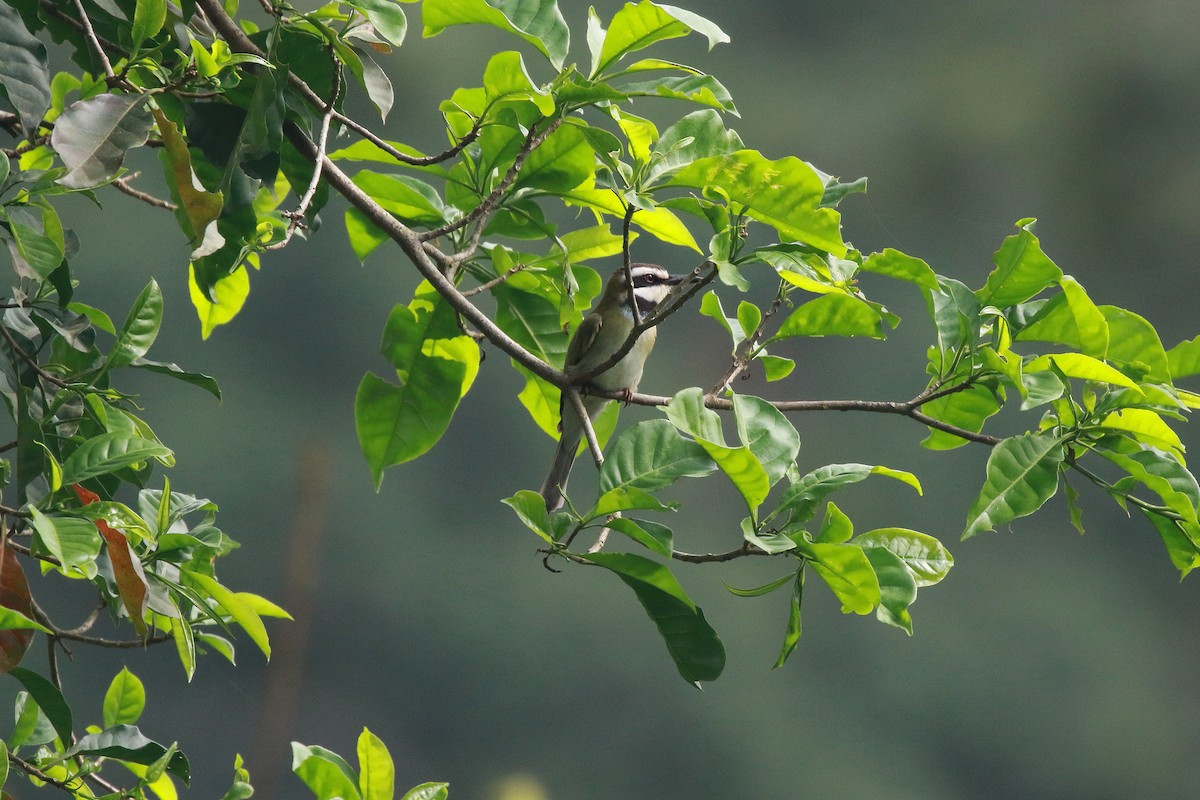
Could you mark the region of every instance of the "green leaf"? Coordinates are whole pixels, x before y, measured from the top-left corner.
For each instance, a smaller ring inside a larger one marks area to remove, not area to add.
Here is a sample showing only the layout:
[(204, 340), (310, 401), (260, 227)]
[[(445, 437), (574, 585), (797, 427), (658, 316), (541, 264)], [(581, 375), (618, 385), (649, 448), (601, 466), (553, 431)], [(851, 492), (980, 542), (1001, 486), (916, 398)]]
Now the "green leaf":
[(1170, 373), (1173, 380), (1194, 375), (1200, 374), (1200, 335), (1192, 339), (1181, 342), (1166, 352)]
[(484, 70), (483, 83), (488, 102), (493, 103), (504, 100), (527, 99), (534, 103), (543, 116), (549, 116), (553, 114), (555, 102), (551, 94), (535, 85), (528, 73), (520, 53), (515, 51), (505, 51), (492, 56)]
[(555, 532), (551, 524), (544, 499), (536, 492), (529, 490), (521, 490), (511, 497), (500, 501), (510, 507), (527, 527), (548, 543), (553, 543), (556, 539)]
[[(632, 224), (664, 242), (689, 248), (700, 253), (700, 249), (692, 235), (676, 215), (667, 208), (659, 206), (651, 209), (639, 209), (634, 213)], [(575, 188), (567, 192), (558, 193), (567, 205), (582, 206), (605, 213), (618, 218), (623, 218), (626, 209), (620, 198), (610, 190), (600, 189)]]
[(59, 739), (65, 744), (70, 743), (73, 729), (72, 713), (61, 693), (53, 683), (41, 675), (21, 667), (13, 667), (8, 673), (19, 681), (52, 725)]
[[(1194, 569), (1200, 566), (1200, 550), (1195, 541), (1200, 529), (1181, 520), (1175, 519), (1141, 508), (1143, 513), (1159, 533), (1172, 563), (1181, 573), (1181, 578), (1186, 576)], [(1192, 528), (1190, 534), (1185, 526)]]
[(385, 467), (407, 462), (427, 452), (443, 435), (459, 403), (472, 384), (479, 368), (479, 348), (469, 336), (459, 335), (452, 309), (428, 287), (422, 288), (409, 306), (396, 305), (386, 324), (381, 350), (395, 368), (401, 385), (391, 384), (369, 373), (362, 379), (355, 400), (355, 420), (359, 441), (378, 490)]
[(853, 534), (853, 524), (849, 517), (837, 507), (831, 500), (827, 505), (825, 514), (820, 531), (814, 541), (819, 543), (840, 544), (849, 540)]
[(1055, 342), (1078, 348), (1083, 354), (1096, 358), (1104, 358), (1108, 352), (1110, 339), (1108, 323), (1100, 309), (1093, 303), (1081, 285), (1070, 276), (1064, 276), (1060, 282), (1062, 293), (1050, 299), (1026, 325), (1017, 332), (1016, 339), (1023, 341), (1046, 341)]
[(841, 238), (840, 216), (834, 209), (818, 207), (824, 190), (821, 179), (809, 165), (797, 158), (787, 157), (772, 162), (755, 150), (740, 150), (730, 154), (699, 159), (675, 173), (668, 184), (699, 188), (714, 187), (723, 191), (729, 199), (745, 207), (747, 215), (776, 229), (782, 239), (800, 241), (839, 256), (844, 255), (847, 249)]
[(979, 331), (980, 302), (973, 292), (962, 283), (948, 278), (939, 277), (939, 291), (926, 292), (926, 300), (930, 316), (934, 323), (938, 340), (938, 351), (943, 354), (950, 354), (962, 347), (974, 343)]
[(124, 666), (110, 684), (103, 699), (103, 721), (105, 729), (119, 725), (131, 725), (137, 722), (144, 709), (146, 697), (143, 683)]
[(267, 632), (258, 614), (254, 612), (250, 606), (233, 592), (220, 584), (213, 578), (202, 573), (185, 570), (180, 572), (202, 592), (213, 599), (241, 627), (269, 661), (271, 653)]
[(393, 761), (385, 745), (375, 734), (364, 728), (357, 741), (357, 754), (359, 766), (359, 785), (363, 800), (393, 800), (395, 790), (394, 781), (394, 766)]
[(292, 772), (303, 780), (318, 800), (363, 800), (358, 787), (358, 781), (349, 765), (337, 754), (318, 746), (304, 746), (297, 742), (292, 742)]
[(591, 144), (578, 125), (564, 124), (548, 136), (543, 143), (532, 152), (522, 167), (513, 185), (513, 189), (534, 188), (549, 192), (567, 192), (585, 183), (594, 175), (596, 162)]
[(127, 365), (132, 368), (140, 369), (172, 377), (202, 389), (214, 396), (218, 400), (222, 399), (221, 392), (216, 380), (209, 375), (185, 370), (173, 363), (153, 361), (145, 358), (136, 358)]
[(8, 5), (0, 5), (0, 82), (19, 117), (26, 134), (31, 136), (39, 125), (44, 115), (51, 105), (51, 88), (46, 47), (38, 38), (28, 31), (16, 9)]
[(231, 321), (242, 308), (250, 291), (249, 273), (246, 267), (237, 267), (230, 273), (216, 280), (209, 288), (208, 295), (200, 286), (196, 277), (195, 261), (189, 268), (189, 295), (201, 323), (202, 338), (207, 339), (215, 328)]
[(879, 528), (859, 535), (852, 540), (853, 544), (865, 549), (882, 548), (894, 554), (910, 572), (918, 587), (934, 585), (946, 576), (954, 563), (953, 557), (940, 541), (929, 535), (903, 528)]
[(669, 486), (682, 477), (701, 477), (715, 471), (716, 465), (700, 445), (681, 436), (668, 420), (657, 419), (640, 422), (622, 432), (610, 446), (600, 473), (600, 491), (604, 493), (616, 488), (629, 487), (651, 491)]
[(95, 436), (82, 443), (63, 463), (63, 484), (79, 483), (97, 476), (107, 474), (151, 458), (163, 459), (172, 456), (172, 451), (158, 442), (124, 431), (116, 431)]
[(603, 493), (598, 499), (592, 510), (584, 516), (587, 521), (611, 514), (631, 510), (647, 510), (660, 511), (671, 510), (671, 507), (665, 505), (651, 494), (643, 490), (626, 486), (621, 486)]
[(801, 609), (804, 579), (803, 570), (799, 570), (794, 577), (793, 590), (789, 605), (789, 617), (781, 650), (773, 669), (781, 668), (797, 647), (802, 634), (802, 626)]
[(673, 547), (673, 532), (669, 527), (653, 522), (622, 517), (617, 517), (604, 523), (607, 528), (622, 533), (648, 549), (667, 558), (672, 557)]
[(1026, 372), (1037, 372), (1047, 370), (1053, 367), (1069, 378), (1097, 381), (1141, 391), (1135, 382), (1118, 370), (1099, 360), (1080, 353), (1060, 353), (1040, 356), (1023, 365)]
[(1002, 308), (1023, 302), (1063, 279), (1062, 271), (1044, 254), (1037, 238), (1032, 232), (1034, 220), (1028, 219), (1017, 223), (1020, 232), (1007, 238), (994, 256), (995, 268), (988, 278), (984, 287), (976, 293), (982, 305)]
[(398, 4), (392, 0), (346, 0), (347, 4), (360, 10), (367, 18), (376, 32), (393, 45), (399, 47), (402, 43), (407, 30), (407, 18)]
[(906, 281), (931, 291), (937, 291), (939, 287), (937, 277), (927, 263), (920, 259), (910, 256), (891, 248), (887, 248), (880, 252), (873, 253), (864, 260), (860, 268), (862, 271), (875, 273)]
[(758, 356), (755, 360), (763, 366), (766, 380), (770, 382), (781, 380), (790, 375), (795, 368), (796, 362), (790, 358), (780, 357), (763, 354)]
[(128, 365), (148, 352), (158, 334), (163, 314), (163, 298), (157, 282), (152, 279), (135, 301), (119, 333), (113, 348), (108, 357), (108, 368), (115, 368)]
[(1123, 408), (1106, 415), (1100, 423), (1101, 427), (1118, 430), (1127, 433), (1139, 442), (1170, 452), (1182, 463), (1184, 446), (1178, 435), (1162, 418), (1158, 413), (1147, 409), (1135, 408)]
[(1197, 524), (1200, 505), (1200, 489), (1194, 476), (1170, 454), (1150, 446), (1140, 445), (1130, 442), (1127, 446), (1129, 452), (1120, 452), (1109, 447), (1099, 447), (1094, 450), (1097, 454), (1117, 465), (1160, 497), (1165, 505), (1178, 514), (1188, 523)]
[(740, 589), (724, 583), (726, 590), (735, 595), (741, 597), (754, 597), (766, 595), (780, 588), (786, 584), (794, 580), (796, 574), (790, 573), (778, 579), (769, 582), (760, 586), (747, 589)]
[(632, 589), (645, 610), (655, 623), (681, 676), (688, 682), (698, 686), (699, 681), (714, 681), (724, 669), (725, 655), (723, 644), (706, 620), (702, 611), (692, 602), (667, 567), (642, 557), (630, 554), (597, 552), (586, 554), (582, 557), (613, 572)]
[(1058, 484), (1058, 470), (1064, 458), (1064, 449), (1060, 438), (1048, 433), (1034, 433), (1010, 438), (1003, 441), (994, 448), (988, 459), (985, 483), (967, 515), (967, 524), (962, 536), (964, 539), (1033, 513), (1055, 494)]
[(882, 547), (871, 547), (863, 550), (873, 569), (879, 585), (880, 599), (876, 614), (878, 620), (900, 628), (912, 636), (912, 622), (908, 608), (917, 597), (917, 585), (912, 575), (900, 558), (891, 551)]
[(446, 222), (445, 208), (440, 195), (432, 186), (414, 177), (403, 175), (382, 174), (369, 170), (360, 170), (353, 178), (354, 183), (382, 207), (402, 220), (420, 226), (435, 227)]
[(554, 0), (426, 0), (422, 5), (422, 17), (425, 37), (435, 36), (449, 26), (463, 24), (488, 24), (517, 35), (532, 44), (549, 59), (556, 70), (562, 68), (569, 48), (569, 30)]
[(626, 84), (621, 87), (622, 92), (632, 97), (640, 96), (657, 97), (685, 100), (715, 109), (719, 109), (735, 116), (740, 116), (727, 88), (713, 76), (704, 74), (664, 77), (653, 80)]
[(1105, 305), (1099, 307), (1108, 325), (1110, 340), (1106, 362), (1136, 366), (1146, 371), (1146, 376), (1153, 381), (1170, 383), (1172, 373), (1166, 353), (1156, 330), (1146, 319), (1132, 312), (1118, 307)]
[[(63, 754), (63, 758), (72, 758), (77, 755), (101, 756), (148, 766), (152, 765), (168, 753), (168, 749), (144, 736), (137, 727), (130, 725), (116, 725), (98, 733), (90, 734), (81, 738)], [(186, 786), (190, 781), (190, 765), (184, 753), (175, 751), (168, 760), (166, 771), (182, 780)]]
[[(987, 419), (999, 411), (1001, 403), (992, 389), (980, 384), (973, 384), (964, 390), (940, 397), (922, 405), (921, 412), (941, 421), (976, 433), (981, 431)], [(931, 427), (928, 437), (920, 443), (930, 450), (949, 450), (967, 444), (969, 440)]]
[(801, 305), (789, 315), (769, 341), (776, 341), (797, 336), (863, 336), (880, 339), (884, 338), (881, 315), (874, 307), (859, 298), (837, 293), (822, 295)]
[(64, 572), (78, 571), (85, 577), (93, 577), (96, 573), (95, 561), (99, 554), (101, 545), (101, 537), (94, 523), (88, 520), (63, 516), (48, 517), (30, 505), (31, 520), (39, 549), (55, 557), (62, 565)]
[(592, 77), (601, 74), (627, 54), (643, 49), (659, 41), (684, 36), (695, 30), (709, 38), (710, 50), (716, 43), (729, 41), (728, 37), (715, 25), (701, 17), (685, 10), (643, 0), (638, 4), (628, 3), (613, 16), (599, 52), (593, 52)]
[[(10, 608), (0, 606), (0, 631), (17, 631), (34, 630), (46, 633), (53, 633), (50, 629), (19, 612)], [(8, 648), (0, 645), (0, 652), (7, 652)]]
[(445, 800), (448, 796), (448, 784), (441, 782), (427, 782), (414, 787), (407, 792), (401, 800)]
[(689, 114), (681, 118), (661, 133), (652, 148), (653, 157), (646, 177), (646, 186), (652, 186), (679, 169), (699, 159), (714, 156), (723, 156), (745, 148), (738, 133), (726, 128), (721, 116), (717, 111), (706, 109)]
[(922, 490), (919, 481), (910, 473), (885, 467), (853, 463), (823, 466), (804, 475), (787, 489), (771, 517), (789, 511), (791, 524), (802, 523), (812, 518), (818, 505), (828, 495), (844, 486), (860, 482), (873, 475), (880, 475), (901, 481), (913, 487), (920, 494)]
[(766, 473), (771, 486), (777, 483), (794, 464), (801, 445), (799, 433), (786, 417), (766, 400), (748, 395), (733, 395), (733, 403), (740, 439), (751, 451)]
[(9, 207), (6, 212), (0, 209), (0, 218), (5, 218), (19, 257), (12, 260), (19, 275), (44, 280), (62, 263), (64, 256), (64, 245), (61, 234), (61, 224), (52, 208), (33, 208)]
[(144, 41), (157, 35), (164, 25), (166, 20), (166, 0), (136, 0), (131, 36), (134, 50), (138, 50)]
[(71, 189), (86, 189), (104, 184), (116, 177), (129, 150), (145, 145), (154, 122), (146, 107), (145, 96), (138, 94), (102, 94), (71, 104), (56, 120), (50, 143), (70, 170), (57, 182)]
[(812, 567), (831, 589), (843, 605), (843, 612), (851, 612), (862, 615), (869, 613), (880, 603), (880, 587), (873, 566), (862, 549), (854, 545), (813, 543), (802, 547), (801, 551), (810, 559)]

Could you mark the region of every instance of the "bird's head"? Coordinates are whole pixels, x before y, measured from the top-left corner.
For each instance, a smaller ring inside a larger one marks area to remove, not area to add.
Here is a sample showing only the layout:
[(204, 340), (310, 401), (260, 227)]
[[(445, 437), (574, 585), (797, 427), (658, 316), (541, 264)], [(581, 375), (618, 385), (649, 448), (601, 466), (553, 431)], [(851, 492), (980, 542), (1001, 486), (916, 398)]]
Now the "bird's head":
[[(630, 270), (632, 292), (639, 312), (642, 316), (652, 313), (668, 295), (673, 287), (688, 279), (688, 275), (673, 275), (661, 266), (648, 263), (633, 263)], [(628, 308), (630, 286), (624, 267), (618, 267), (607, 282), (602, 300), (619, 308)]]

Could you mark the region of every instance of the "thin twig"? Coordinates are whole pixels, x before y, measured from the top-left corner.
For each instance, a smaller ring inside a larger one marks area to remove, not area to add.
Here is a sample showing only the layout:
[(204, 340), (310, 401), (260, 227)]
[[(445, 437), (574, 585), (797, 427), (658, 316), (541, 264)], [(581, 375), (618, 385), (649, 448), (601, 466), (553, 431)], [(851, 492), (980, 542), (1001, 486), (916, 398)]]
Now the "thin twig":
[[(303, 220), (319, 186), (322, 171), (319, 159), (314, 166), (309, 184), (296, 209), (289, 214), (290, 218), (284, 238), (280, 241), (264, 248), (266, 250), (277, 250), (286, 247), (298, 229), (304, 224)], [(341, 71), (335, 71), (331, 96), (324, 110), (316, 146), (320, 158), (324, 158), (326, 154), (328, 136), (330, 125), (341, 90)]]
[(770, 307), (763, 315), (757, 327), (738, 347), (729, 370), (710, 390), (710, 394), (716, 394), (725, 390), (740, 375), (748, 369), (751, 359), (751, 354), (757, 347), (766, 329), (767, 324), (780, 307), (784, 298), (781, 291), (776, 296)]
[(714, 563), (725, 562), (748, 556), (762, 556), (773, 555), (745, 541), (741, 547), (733, 550), (721, 553), (712, 553), (696, 554), (679, 551), (672, 551), (671, 559), (691, 563)]
[(49, 382), (61, 388), (69, 388), (70, 385), (65, 381), (42, 368), (35, 359), (24, 351), (16, 341), (5, 325), (0, 324), (0, 335), (2, 335), (13, 349), (15, 353), (38, 373), (43, 378)]
[(74, 794), (84, 785), (82, 779), (76, 776), (67, 781), (56, 779), (31, 763), (10, 751), (8, 755), (9, 760), (29, 775), (39, 780)]
[(478, 286), (461, 292), (464, 297), (470, 297), (483, 292), (488, 291), (505, 282), (514, 275), (523, 270), (528, 266), (526, 263), (520, 263), (515, 266), (507, 270), (501, 275)]
[(73, 0), (74, 5), (80, 16), (79, 22), (82, 26), (84, 35), (92, 49), (102, 65), (106, 75), (111, 80), (115, 80), (116, 76), (107, 55), (101, 45), (81, 0)]
[(178, 206), (174, 203), (134, 188), (130, 182), (138, 173), (128, 176), (118, 178), (112, 181), (113, 186), (123, 193), (150, 206), (175, 211)]

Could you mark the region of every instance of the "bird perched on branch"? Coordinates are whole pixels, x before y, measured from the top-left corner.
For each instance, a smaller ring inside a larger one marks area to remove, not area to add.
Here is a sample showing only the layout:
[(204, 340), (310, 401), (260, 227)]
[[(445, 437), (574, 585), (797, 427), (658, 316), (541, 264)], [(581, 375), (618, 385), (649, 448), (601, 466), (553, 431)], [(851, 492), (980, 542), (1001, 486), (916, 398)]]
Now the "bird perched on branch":
[[(635, 327), (630, 290), (641, 321), (650, 317), (675, 286), (688, 279), (688, 275), (673, 275), (661, 266), (645, 263), (633, 263), (628, 277), (623, 267), (618, 268), (607, 281), (599, 302), (575, 330), (567, 349), (564, 370), (569, 377), (583, 376), (607, 361), (618, 351)], [(557, 509), (563, 504), (563, 493), (578, 449), (584, 435), (584, 427), (565, 390), (560, 402), (560, 439), (548, 474), (540, 491), (549, 512)], [(631, 394), (636, 390), (656, 338), (656, 328), (651, 327), (640, 334), (628, 353), (611, 367), (587, 380), (590, 385), (604, 390)], [(595, 419), (610, 399), (588, 395), (581, 399), (591, 421)]]

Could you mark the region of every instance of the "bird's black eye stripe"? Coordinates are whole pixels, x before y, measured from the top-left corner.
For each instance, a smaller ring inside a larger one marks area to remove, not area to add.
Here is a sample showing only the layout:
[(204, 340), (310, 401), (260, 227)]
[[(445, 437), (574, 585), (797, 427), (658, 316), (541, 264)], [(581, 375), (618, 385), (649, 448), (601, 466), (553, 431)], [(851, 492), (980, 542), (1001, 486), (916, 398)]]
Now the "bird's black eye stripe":
[(634, 284), (635, 288), (639, 288), (651, 286), (662, 283), (664, 279), (657, 273), (642, 273), (634, 277)]

